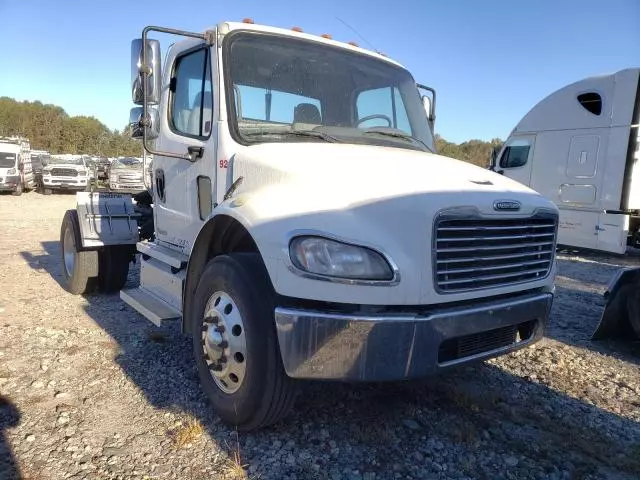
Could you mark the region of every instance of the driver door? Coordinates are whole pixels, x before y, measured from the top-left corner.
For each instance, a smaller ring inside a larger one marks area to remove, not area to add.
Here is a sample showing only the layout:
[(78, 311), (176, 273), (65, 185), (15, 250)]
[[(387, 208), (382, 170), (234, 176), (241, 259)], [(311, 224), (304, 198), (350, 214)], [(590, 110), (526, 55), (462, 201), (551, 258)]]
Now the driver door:
[[(163, 134), (157, 141), (161, 151), (187, 153), (189, 147), (203, 147), (203, 156), (193, 161), (154, 154), (152, 175), (155, 198), (155, 227), (158, 240), (165, 242), (184, 253), (190, 252), (197, 233), (213, 208), (210, 200), (202, 200), (213, 198), (212, 190), (217, 140), (217, 130), (214, 118), (213, 68), (216, 64), (214, 50), (204, 44), (175, 54), (165, 63), (171, 67), (169, 74), (169, 88), (163, 94), (165, 107), (162, 114)], [(200, 190), (208, 190), (208, 194), (200, 195)]]

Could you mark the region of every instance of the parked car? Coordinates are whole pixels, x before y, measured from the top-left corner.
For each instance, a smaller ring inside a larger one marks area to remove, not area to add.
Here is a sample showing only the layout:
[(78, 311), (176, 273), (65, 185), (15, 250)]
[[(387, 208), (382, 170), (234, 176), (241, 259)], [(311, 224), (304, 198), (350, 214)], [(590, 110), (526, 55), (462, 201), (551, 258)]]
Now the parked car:
[(143, 164), (141, 159), (133, 157), (119, 157), (113, 161), (109, 170), (109, 190), (130, 193), (137, 193), (146, 190), (143, 177)]

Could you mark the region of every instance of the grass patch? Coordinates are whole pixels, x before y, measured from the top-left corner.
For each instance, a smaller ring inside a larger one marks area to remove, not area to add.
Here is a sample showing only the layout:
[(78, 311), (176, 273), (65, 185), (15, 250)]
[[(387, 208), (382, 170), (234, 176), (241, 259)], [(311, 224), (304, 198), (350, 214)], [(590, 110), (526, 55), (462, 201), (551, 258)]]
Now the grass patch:
[(187, 422), (177, 427), (173, 430), (169, 432), (177, 448), (181, 448), (198, 440), (203, 434), (204, 430), (201, 424), (197, 420), (190, 418)]
[(246, 470), (245, 469), (248, 465), (242, 463), (240, 455), (239, 450), (233, 452), (231, 456), (227, 458), (222, 466), (222, 472), (224, 480), (248, 480), (249, 478)]

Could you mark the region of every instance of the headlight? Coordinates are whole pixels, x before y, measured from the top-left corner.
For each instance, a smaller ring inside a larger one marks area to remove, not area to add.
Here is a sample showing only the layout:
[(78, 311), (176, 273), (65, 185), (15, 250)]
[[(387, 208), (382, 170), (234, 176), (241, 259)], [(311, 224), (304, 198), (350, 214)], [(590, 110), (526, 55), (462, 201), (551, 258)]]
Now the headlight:
[(51, 170), (49, 169), (43, 169), (42, 172), (43, 175), (49, 175), (51, 174)]
[(81, 176), (86, 176), (87, 173), (86, 170), (78, 170), (78, 175)]
[(116, 183), (117, 181), (117, 176), (115, 175), (111, 175), (109, 178), (110, 182)]
[(298, 269), (313, 274), (331, 277), (364, 280), (389, 281), (393, 280), (394, 274), (389, 264), (382, 255), (368, 248), (347, 244), (321, 237), (304, 236), (295, 238), (290, 242), (289, 251), (291, 260)]
[(18, 171), (14, 168), (12, 168), (7, 171), (7, 175), (15, 175), (17, 172)]

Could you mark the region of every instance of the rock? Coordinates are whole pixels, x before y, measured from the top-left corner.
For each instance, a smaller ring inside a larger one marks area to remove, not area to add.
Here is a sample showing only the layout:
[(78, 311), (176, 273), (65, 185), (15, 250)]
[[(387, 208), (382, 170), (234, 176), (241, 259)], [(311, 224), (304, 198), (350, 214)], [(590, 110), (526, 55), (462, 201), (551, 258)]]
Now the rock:
[(412, 430), (419, 430), (420, 428), (419, 424), (414, 420), (410, 419), (404, 419), (403, 422), (404, 426)]
[(25, 438), (26, 441), (29, 442), (34, 442), (35, 440), (35, 435), (31, 434), (28, 434)]
[(120, 456), (124, 454), (124, 449), (120, 447), (104, 447), (102, 451), (102, 453), (105, 457)]
[(44, 383), (40, 380), (34, 380), (30, 385), (31, 388), (38, 389), (44, 388)]
[(421, 463), (422, 462), (424, 461), (424, 456), (419, 452), (414, 452), (413, 456), (416, 461)]
[(518, 465), (519, 461), (516, 457), (512, 456), (510, 456), (505, 458), (505, 464), (510, 467), (515, 467)]

